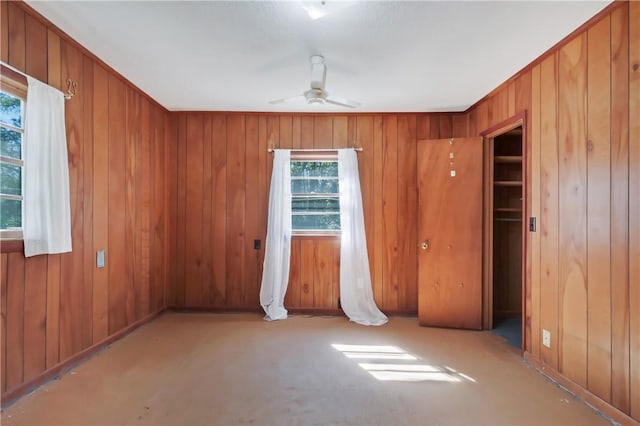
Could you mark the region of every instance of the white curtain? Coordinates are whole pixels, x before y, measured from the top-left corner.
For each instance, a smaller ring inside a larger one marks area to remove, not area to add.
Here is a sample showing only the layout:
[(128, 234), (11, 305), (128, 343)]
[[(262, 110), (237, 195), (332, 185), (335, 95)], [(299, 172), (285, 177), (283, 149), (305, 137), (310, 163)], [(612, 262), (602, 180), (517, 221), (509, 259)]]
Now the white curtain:
[(28, 83), (23, 150), (24, 156), (24, 169), (23, 234), (25, 257), (42, 254), (67, 252), (72, 251), (69, 185), (69, 176), (65, 125), (64, 96), (60, 91), (33, 78), (27, 76)]
[(283, 319), (287, 319), (287, 311), (284, 307), (284, 299), (287, 288), (289, 275), (292, 227), (291, 214), (291, 191), (290, 150), (275, 150), (269, 200), (269, 206), (264, 265), (260, 293), (260, 302), (266, 314), (265, 319), (270, 321)]
[(340, 267), (340, 294), (342, 309), (351, 321), (364, 325), (383, 325), (388, 321), (387, 317), (377, 308), (373, 297), (364, 222), (363, 207), (358, 170), (357, 155), (353, 149), (339, 149), (338, 154), (338, 166), (340, 197), (341, 242)]

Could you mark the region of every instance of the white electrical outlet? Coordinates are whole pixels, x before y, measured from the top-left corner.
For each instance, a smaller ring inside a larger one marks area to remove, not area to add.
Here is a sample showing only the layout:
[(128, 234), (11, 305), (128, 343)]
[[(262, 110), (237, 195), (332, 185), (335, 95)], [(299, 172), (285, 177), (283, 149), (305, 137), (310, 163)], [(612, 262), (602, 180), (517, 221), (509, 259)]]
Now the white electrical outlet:
[(543, 345), (549, 348), (551, 347), (551, 334), (549, 330), (547, 330), (543, 329), (542, 340)]
[(99, 268), (104, 268), (105, 266), (105, 251), (103, 250), (98, 250), (96, 256), (96, 267)]

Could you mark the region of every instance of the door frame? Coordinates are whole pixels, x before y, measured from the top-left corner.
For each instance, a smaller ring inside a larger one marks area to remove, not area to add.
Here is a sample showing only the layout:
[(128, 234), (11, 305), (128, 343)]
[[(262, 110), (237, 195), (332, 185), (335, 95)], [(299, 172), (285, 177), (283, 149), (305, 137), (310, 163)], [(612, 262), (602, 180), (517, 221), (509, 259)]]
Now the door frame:
[(527, 307), (527, 295), (530, 288), (526, 272), (529, 265), (527, 248), (528, 244), (528, 210), (529, 206), (528, 199), (529, 194), (528, 163), (527, 111), (525, 110), (479, 133), (483, 138), (483, 153), (484, 169), (483, 189), (484, 193), (483, 218), (483, 294), (482, 321), (483, 329), (492, 329), (493, 323), (493, 264), (492, 260), (493, 246), (492, 238), (493, 232), (493, 147), (494, 139), (522, 125), (522, 236), (521, 240), (522, 248), (522, 269), (521, 274), (522, 296), (521, 301), (522, 307), (521, 352), (524, 353), (527, 345), (527, 332), (528, 328), (526, 319), (529, 314)]

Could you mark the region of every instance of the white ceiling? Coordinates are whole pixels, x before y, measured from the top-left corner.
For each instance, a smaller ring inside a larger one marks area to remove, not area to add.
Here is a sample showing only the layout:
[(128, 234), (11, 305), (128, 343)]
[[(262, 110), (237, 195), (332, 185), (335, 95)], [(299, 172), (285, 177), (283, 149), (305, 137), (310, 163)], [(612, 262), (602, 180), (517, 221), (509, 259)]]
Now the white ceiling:
[[(170, 110), (272, 111), (345, 111), (342, 107), (295, 104), (269, 105), (268, 100), (300, 94), (309, 87), (309, 55), (324, 54), (328, 70), (326, 87), (329, 93), (361, 102), (360, 112), (415, 112), (464, 110), (514, 74), (606, 6), (610, 0), (603, 1), (399, 2), (322, 2), (166, 1), (27, 1), (27, 3), (156, 100)], [(311, 15), (317, 12), (327, 14), (314, 20)]]

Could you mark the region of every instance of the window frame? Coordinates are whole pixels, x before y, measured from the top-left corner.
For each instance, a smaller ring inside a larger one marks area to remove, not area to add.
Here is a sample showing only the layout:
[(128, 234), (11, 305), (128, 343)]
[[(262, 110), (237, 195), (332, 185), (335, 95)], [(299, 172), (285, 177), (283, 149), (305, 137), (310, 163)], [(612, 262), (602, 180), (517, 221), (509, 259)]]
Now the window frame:
[[(24, 120), (27, 98), (27, 82), (25, 77), (6, 67), (2, 66), (0, 76), (0, 91), (4, 92), (22, 100), (22, 121), (23, 125), (22, 129), (2, 123), (1, 127), (24, 134)], [(0, 239), (3, 243), (11, 241), (23, 241), (24, 212), (21, 208), (22, 214), (20, 229), (0, 229)], [(23, 204), (22, 208), (24, 208), (24, 159), (19, 160), (8, 157), (1, 157), (0, 163), (15, 165), (21, 167), (22, 171), (21, 175), (22, 195), (18, 196), (11, 196), (6, 194), (1, 198), (10, 199), (19, 199)], [(23, 147), (24, 150), (24, 139), (22, 139)]]
[[(337, 165), (338, 159), (338, 154), (336, 150), (321, 150), (299, 151), (291, 150), (290, 162), (335, 162)], [(336, 238), (341, 236), (341, 229), (333, 230), (329, 229), (323, 230), (295, 230), (292, 223), (292, 237), (309, 237)], [(327, 197), (331, 197), (335, 196), (340, 198), (339, 188), (337, 193), (321, 194), (314, 194), (310, 197), (301, 197), (298, 195), (297, 198), (310, 198), (326, 196)], [(291, 201), (293, 205), (293, 200), (297, 195), (292, 192), (291, 195)], [(292, 209), (291, 215), (293, 220), (294, 213)], [(291, 176), (291, 181), (292, 183), (295, 177)], [(337, 213), (340, 214), (340, 209)]]

